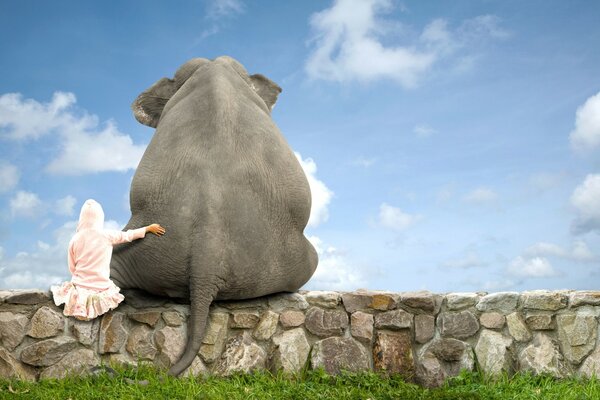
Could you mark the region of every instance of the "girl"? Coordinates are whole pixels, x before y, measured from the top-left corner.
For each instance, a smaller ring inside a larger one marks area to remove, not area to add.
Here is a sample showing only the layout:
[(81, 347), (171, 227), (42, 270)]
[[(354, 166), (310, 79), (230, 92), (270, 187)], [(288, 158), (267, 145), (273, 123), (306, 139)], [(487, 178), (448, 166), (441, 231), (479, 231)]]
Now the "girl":
[(69, 243), (68, 256), (68, 264), (72, 277), (71, 281), (64, 282), (60, 285), (50, 286), (56, 306), (65, 303), (64, 315), (71, 316), (81, 320), (89, 320), (97, 317), (116, 307), (124, 298), (119, 289), (110, 279), (110, 261), (112, 253), (112, 246), (144, 237), (147, 232), (155, 233), (158, 237), (165, 233), (165, 229), (157, 224), (127, 231), (109, 230), (103, 229), (104, 221), (104, 213), (100, 204), (90, 198), (82, 206), (76, 233)]

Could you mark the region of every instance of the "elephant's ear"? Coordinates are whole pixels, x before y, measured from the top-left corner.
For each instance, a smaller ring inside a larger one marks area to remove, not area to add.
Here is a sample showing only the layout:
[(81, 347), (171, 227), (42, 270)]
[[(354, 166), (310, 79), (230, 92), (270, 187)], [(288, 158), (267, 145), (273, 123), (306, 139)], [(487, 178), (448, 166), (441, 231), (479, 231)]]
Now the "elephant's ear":
[(277, 84), (261, 74), (255, 74), (250, 76), (250, 80), (253, 88), (266, 104), (270, 111), (272, 110), (277, 100), (278, 95), (281, 93), (282, 89)]
[(151, 127), (156, 128), (160, 119), (163, 110), (168, 101), (191, 76), (197, 69), (209, 62), (209, 60), (202, 58), (194, 58), (182, 65), (176, 72), (173, 79), (163, 78), (159, 80), (147, 90), (140, 94), (131, 106), (135, 117), (140, 123)]
[(174, 79), (162, 78), (145, 91), (138, 96), (131, 106), (135, 117), (138, 121), (144, 125), (156, 128), (164, 107), (169, 100), (179, 88)]

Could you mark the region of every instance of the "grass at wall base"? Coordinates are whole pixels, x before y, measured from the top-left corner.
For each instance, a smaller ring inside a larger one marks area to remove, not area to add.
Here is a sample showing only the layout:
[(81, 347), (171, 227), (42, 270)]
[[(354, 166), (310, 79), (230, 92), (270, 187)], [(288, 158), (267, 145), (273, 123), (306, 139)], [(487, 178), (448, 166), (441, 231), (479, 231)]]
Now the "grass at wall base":
[(442, 387), (435, 389), (426, 389), (414, 384), (405, 382), (401, 376), (387, 376), (371, 372), (357, 373), (345, 373), (332, 377), (321, 370), (304, 370), (296, 375), (272, 374), (266, 371), (249, 374), (238, 374), (226, 378), (213, 376), (177, 378), (167, 375), (166, 370), (160, 370), (148, 365), (136, 367), (113, 366), (117, 373), (113, 376), (105, 372), (94, 376), (65, 378), (60, 380), (51, 379), (32, 382), (1, 379), (0, 384), (0, 399), (184, 399), (241, 399), (245, 400), (282, 399), (434, 399), (522, 399), (567, 400), (600, 399), (600, 380), (580, 378), (557, 379), (550, 376), (525, 374), (507, 375), (491, 378), (478, 371), (473, 372), (463, 371), (459, 376), (449, 379)]

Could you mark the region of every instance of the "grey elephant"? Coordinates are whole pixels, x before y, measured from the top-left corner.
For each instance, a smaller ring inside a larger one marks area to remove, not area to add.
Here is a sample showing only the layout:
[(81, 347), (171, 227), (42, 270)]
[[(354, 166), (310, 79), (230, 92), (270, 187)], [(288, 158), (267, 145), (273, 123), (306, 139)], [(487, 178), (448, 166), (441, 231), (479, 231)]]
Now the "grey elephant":
[(271, 117), (271, 112), (281, 88), (263, 75), (249, 75), (243, 66), (232, 58), (224, 56), (213, 60), (195, 58), (182, 65), (172, 79), (162, 78), (139, 96), (132, 105), (136, 119), (143, 124), (157, 128), (139, 164), (131, 185), (130, 196), (131, 218), (124, 230), (158, 222), (167, 229), (163, 237), (151, 237), (116, 247), (111, 261), (111, 278), (121, 289), (138, 288), (157, 295), (189, 299), (188, 340), (182, 356), (168, 371), (177, 376), (190, 365), (200, 348), (207, 323), (209, 307), (213, 300), (246, 299), (284, 291), (296, 291), (310, 279), (318, 264), (317, 253), (303, 233), (309, 218), (311, 203), (310, 187), (301, 166)]

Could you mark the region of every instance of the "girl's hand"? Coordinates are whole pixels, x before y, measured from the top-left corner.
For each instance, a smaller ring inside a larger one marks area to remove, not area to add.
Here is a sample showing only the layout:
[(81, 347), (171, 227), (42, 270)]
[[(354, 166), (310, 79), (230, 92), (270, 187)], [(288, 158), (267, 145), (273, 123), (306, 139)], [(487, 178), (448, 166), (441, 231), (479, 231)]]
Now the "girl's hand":
[(165, 232), (165, 229), (161, 226), (158, 224), (152, 224), (146, 227), (146, 233), (150, 232), (158, 236), (162, 236)]

